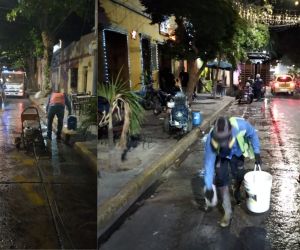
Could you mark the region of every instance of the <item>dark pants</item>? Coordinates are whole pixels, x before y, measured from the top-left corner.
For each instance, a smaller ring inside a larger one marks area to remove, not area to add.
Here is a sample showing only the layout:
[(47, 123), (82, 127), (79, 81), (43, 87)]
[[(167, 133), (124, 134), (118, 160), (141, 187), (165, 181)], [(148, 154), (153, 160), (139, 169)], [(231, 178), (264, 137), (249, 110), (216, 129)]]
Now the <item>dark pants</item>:
[(58, 120), (57, 127), (57, 137), (60, 137), (61, 135), (63, 124), (64, 115), (64, 111), (65, 107), (61, 105), (53, 105), (55, 106), (50, 106), (48, 111), (48, 115), (47, 132), (47, 136), (50, 140), (51, 139), (52, 133), (52, 126), (53, 120), (56, 114)]
[(261, 88), (258, 88), (254, 89), (254, 94), (258, 101), (261, 100), (262, 96), (262, 89)]
[[(216, 174), (215, 181), (216, 186), (219, 187), (228, 186), (230, 182), (230, 173), (229, 171), (231, 170), (231, 174), (233, 178), (234, 178), (236, 182), (235, 185), (238, 190), (239, 190), (243, 180), (245, 172), (244, 167), (244, 156), (239, 157), (235, 156), (233, 156), (231, 160), (230, 160), (226, 158), (217, 157), (217, 158), (215, 166), (215, 170)], [(229, 169), (230, 166), (230, 170)]]

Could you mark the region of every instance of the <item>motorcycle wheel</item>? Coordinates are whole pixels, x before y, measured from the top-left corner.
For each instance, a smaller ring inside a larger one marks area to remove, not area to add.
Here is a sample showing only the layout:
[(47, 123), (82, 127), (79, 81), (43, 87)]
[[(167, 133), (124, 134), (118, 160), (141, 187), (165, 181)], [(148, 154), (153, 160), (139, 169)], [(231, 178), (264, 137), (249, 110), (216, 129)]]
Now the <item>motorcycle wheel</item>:
[(144, 109), (147, 110), (151, 110), (153, 108), (153, 104), (152, 100), (144, 100), (143, 105)]
[(169, 135), (171, 133), (170, 124), (169, 125), (170, 119), (171, 118), (167, 117), (164, 119), (164, 127), (163, 128), (165, 133), (166, 131)]
[(190, 132), (191, 131), (193, 127), (192, 118), (189, 118), (187, 124), (187, 132)]
[(153, 107), (154, 105), (153, 110), (153, 114), (155, 115), (159, 115), (162, 111), (162, 106), (158, 98), (156, 96), (153, 100), (154, 104)]

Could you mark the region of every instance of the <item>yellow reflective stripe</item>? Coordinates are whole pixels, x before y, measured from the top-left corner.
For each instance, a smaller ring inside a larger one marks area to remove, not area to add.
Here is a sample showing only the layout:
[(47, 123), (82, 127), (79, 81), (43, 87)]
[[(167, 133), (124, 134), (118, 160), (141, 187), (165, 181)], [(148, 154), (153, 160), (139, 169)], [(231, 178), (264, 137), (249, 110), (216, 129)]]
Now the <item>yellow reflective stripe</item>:
[(245, 141), (245, 137), (244, 137), (246, 133), (246, 130), (242, 130), (244, 131), (239, 132), (237, 136), (237, 140), (240, 148), (245, 158), (246, 157), (250, 157), (248, 158), (253, 159), (254, 157), (254, 152), (253, 148), (251, 144)]
[(219, 143), (211, 137), (211, 143), (214, 148), (214, 149), (218, 150), (219, 148)]
[(234, 137), (230, 140), (229, 145), (230, 150), (233, 146), (236, 140), (236, 138)]
[(236, 117), (231, 117), (230, 119), (229, 117), (230, 124), (237, 129), (239, 129), (238, 124)]

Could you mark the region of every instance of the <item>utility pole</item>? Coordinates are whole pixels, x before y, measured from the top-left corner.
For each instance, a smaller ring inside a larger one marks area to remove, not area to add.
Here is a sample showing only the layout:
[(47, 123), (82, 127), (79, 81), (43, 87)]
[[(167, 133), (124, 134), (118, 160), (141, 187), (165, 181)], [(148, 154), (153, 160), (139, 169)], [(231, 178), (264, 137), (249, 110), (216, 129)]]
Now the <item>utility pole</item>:
[(95, 35), (96, 43), (94, 49), (94, 63), (93, 78), (92, 95), (96, 96), (97, 95), (97, 91), (98, 75), (98, 1), (100, 0), (95, 0)]

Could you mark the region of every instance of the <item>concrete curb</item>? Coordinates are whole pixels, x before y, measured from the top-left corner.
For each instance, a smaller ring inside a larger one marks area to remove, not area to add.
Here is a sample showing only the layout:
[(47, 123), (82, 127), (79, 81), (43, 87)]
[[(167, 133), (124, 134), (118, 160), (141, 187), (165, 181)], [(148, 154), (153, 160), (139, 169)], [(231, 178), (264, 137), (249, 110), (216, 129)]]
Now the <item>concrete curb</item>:
[(176, 161), (186, 150), (189, 147), (198, 139), (202, 131), (208, 128), (211, 124), (221, 112), (234, 102), (234, 99), (227, 104), (223, 106), (214, 113), (198, 128), (193, 129), (189, 134), (176, 143), (172, 149), (166, 153), (156, 161), (151, 164), (150, 166), (134, 179), (129, 182), (114, 196), (109, 199), (100, 206), (98, 206), (97, 227), (97, 236), (98, 238), (106, 232), (113, 224), (152, 184), (159, 179), (162, 173)]
[[(91, 168), (93, 172), (97, 175), (97, 155), (95, 155), (81, 142), (75, 142), (74, 146), (74, 150), (76, 150), (82, 157), (83, 158), (87, 161), (87, 163)], [(95, 144), (97, 143), (96, 141)]]

